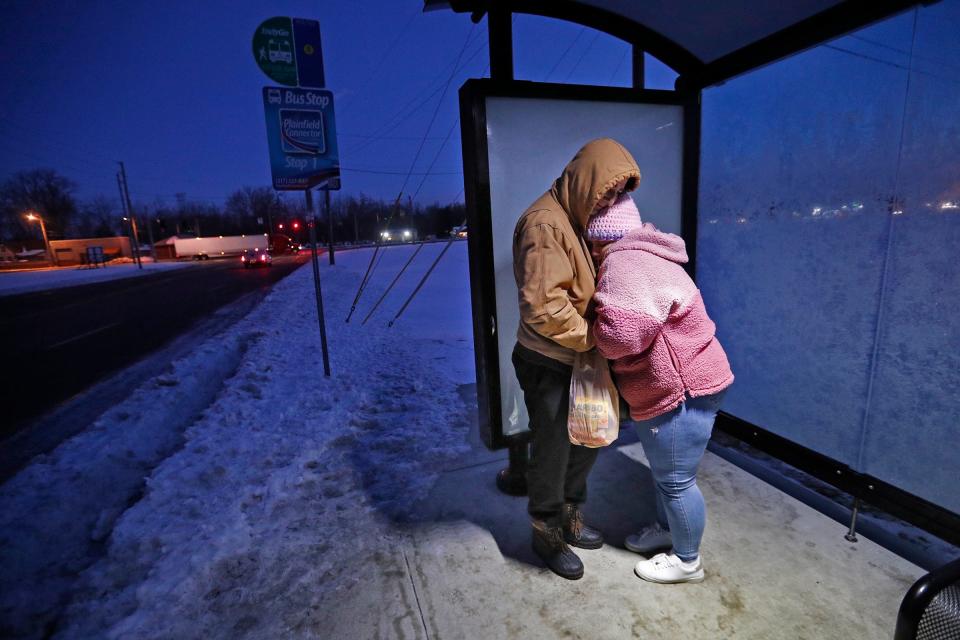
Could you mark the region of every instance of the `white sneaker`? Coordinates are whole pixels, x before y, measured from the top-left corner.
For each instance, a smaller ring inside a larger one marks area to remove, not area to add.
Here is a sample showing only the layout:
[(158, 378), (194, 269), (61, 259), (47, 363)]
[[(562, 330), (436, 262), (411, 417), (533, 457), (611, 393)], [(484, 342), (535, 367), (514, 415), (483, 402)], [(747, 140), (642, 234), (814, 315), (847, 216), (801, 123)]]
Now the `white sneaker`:
[(638, 562), (635, 567), (636, 576), (651, 582), (668, 584), (688, 582), (701, 582), (705, 578), (700, 557), (690, 562), (685, 562), (672, 553), (661, 553), (649, 559)]
[(670, 548), (672, 545), (672, 538), (669, 530), (663, 529), (657, 522), (644, 527), (637, 533), (627, 536), (624, 544), (626, 549), (636, 553), (646, 553), (652, 550)]

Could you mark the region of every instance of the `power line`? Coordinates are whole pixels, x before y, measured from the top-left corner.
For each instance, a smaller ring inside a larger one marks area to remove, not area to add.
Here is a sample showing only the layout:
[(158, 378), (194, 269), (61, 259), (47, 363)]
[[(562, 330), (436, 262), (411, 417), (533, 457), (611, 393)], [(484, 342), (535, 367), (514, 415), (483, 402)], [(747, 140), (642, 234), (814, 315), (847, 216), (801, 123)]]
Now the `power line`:
[(376, 77), (387, 58), (397, 44), (402, 38), (413, 21), (417, 16), (422, 14), (421, 8), (417, 7), (415, 11), (400, 30), (395, 38), (388, 46), (374, 68), (373, 72), (361, 84), (357, 91), (359, 93), (367, 89), (372, 80)]
[(563, 52), (560, 57), (545, 77), (545, 80), (549, 81), (550, 76), (555, 72), (557, 68), (568, 53), (580, 38), (585, 31), (586, 27), (581, 27), (574, 39)]
[(613, 72), (607, 81), (608, 85), (612, 83), (623, 64), (626, 60), (631, 51), (629, 44), (621, 57)]
[(424, 172), (397, 170), (398, 171), (384, 170), (375, 170), (354, 168), (344, 167), (340, 167), (341, 171), (369, 174), (384, 175), (416, 175), (420, 176), (439, 175), (462, 175), (462, 170), (458, 171), (442, 171), (434, 172), (429, 170)]
[[(344, 154), (354, 154), (366, 148), (373, 142), (383, 138), (383, 134), (389, 133), (424, 106), (444, 88), (442, 84), (435, 87), (433, 91), (424, 97), (415, 96), (402, 107), (379, 128), (375, 130), (371, 140), (361, 143), (350, 150), (346, 150)], [(470, 54), (465, 62), (458, 67), (454, 64), (454, 73), (467, 67), (475, 57), (485, 49), (486, 43), (484, 42)], [(407, 109), (416, 102), (412, 109)]]
[[(337, 134), (338, 138), (343, 137), (363, 139), (392, 140), (420, 140), (422, 136), (377, 136), (370, 134), (359, 134), (340, 132), (338, 130)], [(443, 138), (440, 136), (429, 136), (428, 139), (433, 140), (439, 140)]]
[[(458, 116), (445, 135), (442, 143), (438, 149), (432, 161), (423, 176), (415, 192), (411, 198), (415, 200), (429, 175), (437, 175), (435, 174), (431, 174), (432, 169), (439, 158), (447, 142), (460, 120)], [(486, 76), (490, 67), (489, 62), (481, 75)]]
[(566, 83), (572, 75), (588, 52), (591, 50), (594, 44), (601, 34), (598, 30), (594, 35), (587, 47), (584, 50), (579, 57), (576, 62), (564, 78), (563, 82)]
[(940, 59), (915, 53), (881, 42), (876, 41), (859, 35), (851, 35), (850, 38), (878, 47), (893, 51), (903, 55), (910, 56), (914, 59), (926, 60), (956, 70), (960, 70), (960, 65), (951, 64)]
[(934, 78), (956, 84), (960, 84), (960, 79), (945, 76), (924, 71), (869, 55), (842, 48), (835, 45), (828, 44), (823, 46), (830, 49), (881, 64), (905, 70), (911, 73)]
[(406, 177), (400, 189), (400, 193), (403, 193), (426, 141), (426, 137), (429, 133), (433, 125), (443, 103), (444, 98), (456, 72), (460, 61), (472, 35), (476, 25), (472, 24), (470, 33), (458, 55), (453, 69), (450, 74), (444, 87), (430, 120), (424, 133), (424, 138), (419, 145)]
[[(436, 117), (451, 82), (458, 69), (459, 63), (471, 40), (476, 25), (473, 24), (469, 33), (463, 44), (447, 80), (430, 121), (424, 133), (424, 137), (419, 146), (405, 178), (391, 212), (387, 219), (385, 226), (388, 228), (396, 212), (404, 191), (415, 166), (417, 160)], [(349, 322), (371, 277), (382, 242), (382, 237), (378, 237), (373, 254), (365, 276), (361, 282), (350, 310), (344, 322)]]

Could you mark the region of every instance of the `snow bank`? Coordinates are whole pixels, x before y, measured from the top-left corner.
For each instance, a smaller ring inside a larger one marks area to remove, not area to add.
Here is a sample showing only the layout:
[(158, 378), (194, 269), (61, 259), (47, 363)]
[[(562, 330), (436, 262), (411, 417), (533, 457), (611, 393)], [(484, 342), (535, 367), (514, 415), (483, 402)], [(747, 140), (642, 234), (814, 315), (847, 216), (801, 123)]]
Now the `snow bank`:
[(0, 296), (67, 287), (152, 274), (178, 268), (190, 267), (192, 263), (172, 261), (153, 263), (146, 259), (141, 270), (134, 263), (112, 264), (106, 267), (96, 268), (79, 267), (14, 271), (0, 271)]
[[(24, 537), (32, 540), (2, 559), (12, 585), (26, 572), (45, 585), (43, 603), (29, 602), (24, 593), (0, 600), (7, 635), (70, 638), (207, 638), (326, 637), (338, 613), (326, 605), (382, 564), (395, 565), (400, 533), (442, 468), (468, 449), (465, 411), (457, 387), (474, 381), (466, 245), (456, 242), (412, 305), (392, 328), (385, 327), (443, 244), (426, 245), (397, 288), (365, 326), (359, 322), (414, 249), (410, 245), (386, 249), (351, 324), (343, 323), (372, 251), (338, 252), (336, 267), (321, 263), (332, 377), (323, 377), (310, 265), (285, 278), (247, 318), (157, 379), (101, 419), (95, 429), (76, 437), (14, 478), (0, 492), (0, 512), (14, 514), (2, 520), (3, 549)], [(104, 537), (104, 545), (81, 556), (90, 564), (77, 580), (67, 552), (44, 563), (7, 564), (13, 557), (30, 558), (61, 543), (62, 535), (81, 547)], [(183, 398), (169, 396), (171, 389), (201, 390), (216, 387), (216, 395), (196, 421)], [(140, 499), (127, 510), (95, 495), (126, 493), (108, 489), (112, 478), (127, 486), (132, 474)], [(76, 514), (77, 524), (59, 532), (39, 523), (40, 509), (56, 511), (61, 522)], [(124, 431), (131, 415), (167, 411), (164, 423)], [(218, 360), (232, 349), (236, 356), (200, 379), (189, 373), (201, 360)], [(87, 479), (87, 485), (71, 484), (70, 478)], [(121, 470), (139, 467), (139, 476)]]

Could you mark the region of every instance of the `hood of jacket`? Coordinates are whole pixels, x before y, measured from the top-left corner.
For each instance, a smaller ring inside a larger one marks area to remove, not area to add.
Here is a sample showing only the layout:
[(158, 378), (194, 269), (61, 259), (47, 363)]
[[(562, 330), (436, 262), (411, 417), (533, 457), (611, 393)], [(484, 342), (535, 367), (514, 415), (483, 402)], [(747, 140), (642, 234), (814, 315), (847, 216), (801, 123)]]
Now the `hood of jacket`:
[(605, 247), (602, 254), (603, 258), (615, 252), (629, 250), (637, 250), (644, 251), (678, 264), (684, 264), (688, 262), (688, 257), (683, 238), (674, 234), (660, 232), (652, 223), (646, 222), (640, 227), (630, 231), (619, 240)]
[(551, 190), (554, 197), (567, 213), (578, 230), (583, 230), (597, 203), (608, 190), (623, 180), (628, 180), (624, 191), (631, 191), (636, 188), (641, 177), (640, 171), (632, 155), (619, 143), (609, 138), (600, 138), (592, 141), (583, 146), (565, 168), (561, 175), (555, 182)]

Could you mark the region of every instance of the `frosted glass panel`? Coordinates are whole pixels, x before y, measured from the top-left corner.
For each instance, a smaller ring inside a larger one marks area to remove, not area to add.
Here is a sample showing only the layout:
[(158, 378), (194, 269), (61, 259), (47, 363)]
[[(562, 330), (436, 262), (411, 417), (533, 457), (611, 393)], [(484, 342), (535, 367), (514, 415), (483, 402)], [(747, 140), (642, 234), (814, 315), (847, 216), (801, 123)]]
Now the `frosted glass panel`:
[(671, 105), (491, 97), (486, 99), (486, 108), (497, 319), (503, 429), (504, 436), (527, 430), (527, 414), (511, 361), (519, 319), (517, 296), (512, 267), (512, 237), (516, 222), (522, 212), (551, 185), (580, 147), (589, 140), (600, 137), (611, 137), (624, 144), (637, 160), (643, 177), (633, 196), (642, 216), (667, 231), (680, 234), (683, 116), (682, 107)]
[(863, 458), (864, 471), (960, 514), (960, 490), (956, 480), (960, 465), (960, 255), (960, 34), (960, 2), (953, 0), (921, 9), (918, 13), (898, 191), (898, 207), (903, 213), (894, 217), (882, 311), (882, 321)]
[[(890, 212), (890, 197), (894, 191), (907, 71), (897, 64), (881, 64), (863, 51), (869, 44), (855, 38), (844, 38), (704, 92), (697, 279), (737, 379), (727, 397), (725, 411), (850, 465), (856, 464), (861, 444)], [(909, 47), (912, 13), (859, 32), (858, 36)]]

